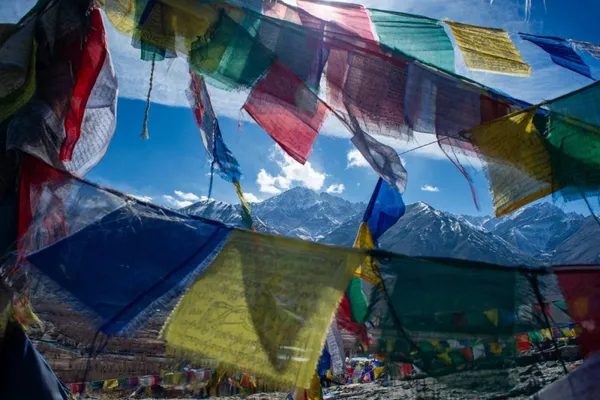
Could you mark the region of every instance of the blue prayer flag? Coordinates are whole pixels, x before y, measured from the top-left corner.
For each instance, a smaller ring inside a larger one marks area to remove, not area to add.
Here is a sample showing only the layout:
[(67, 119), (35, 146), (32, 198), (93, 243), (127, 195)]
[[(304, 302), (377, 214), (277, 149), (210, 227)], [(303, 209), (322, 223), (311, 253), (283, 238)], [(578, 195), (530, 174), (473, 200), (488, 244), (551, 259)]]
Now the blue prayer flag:
[(571, 70), (589, 78), (592, 79), (590, 68), (575, 51), (570, 44), (565, 39), (550, 37), (530, 35), (531, 34), (520, 33), (522, 39), (532, 42), (541, 48), (549, 54), (553, 62), (563, 67)]
[(231, 230), (226, 225), (192, 216), (185, 216), (175, 212), (144, 204), (131, 202), (100, 218), (95, 222), (47, 247), (28, 256), (28, 261), (71, 294), (101, 320), (100, 331), (109, 334), (116, 334), (142, 322), (148, 316), (146, 310), (152, 310), (182, 294), (186, 288), (200, 273), (204, 271), (220, 250)]
[(70, 398), (68, 389), (57, 377), (17, 323), (11, 322), (4, 333), (0, 346), (0, 384), (3, 400), (21, 400), (25, 399), (48, 400), (66, 400)]
[(372, 237), (375, 242), (392, 226), (393, 226), (404, 213), (406, 208), (401, 195), (398, 191), (380, 177), (376, 186), (362, 220), (368, 224)]

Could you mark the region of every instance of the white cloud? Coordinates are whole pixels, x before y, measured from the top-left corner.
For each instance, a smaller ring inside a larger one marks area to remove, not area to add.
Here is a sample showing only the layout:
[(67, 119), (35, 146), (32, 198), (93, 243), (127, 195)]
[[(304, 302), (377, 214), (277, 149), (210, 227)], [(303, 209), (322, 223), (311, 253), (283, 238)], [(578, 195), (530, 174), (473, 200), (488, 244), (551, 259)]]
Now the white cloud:
[(180, 199), (188, 201), (192, 201), (196, 202), (201, 200), (201, 198), (195, 194), (193, 193), (186, 193), (181, 191), (177, 191), (176, 189), (175, 193)]
[(143, 202), (151, 203), (153, 199), (154, 198), (150, 196), (138, 195), (128, 194), (128, 196), (129, 196)]
[(303, 165), (294, 160), (280, 149), (278, 145), (273, 145), (270, 158), (281, 168), (281, 172), (275, 176), (262, 169), (258, 173), (256, 182), (261, 192), (269, 194), (278, 194), (289, 189), (295, 184), (306, 187), (313, 190), (320, 190), (323, 186), (327, 174), (319, 172), (313, 168), (311, 163), (308, 161)]
[(162, 196), (165, 201), (176, 209), (187, 207), (199, 201), (207, 200), (208, 198), (205, 196), (198, 196), (192, 193), (187, 193), (180, 191), (174, 191), (176, 196), (166, 195)]
[(425, 185), (421, 187), (422, 192), (423, 191), (432, 192), (439, 192), (440, 190), (438, 187), (430, 185)]
[(335, 194), (339, 194), (343, 193), (345, 189), (345, 185), (343, 184), (332, 184), (326, 189), (326, 193)]
[(358, 149), (355, 148), (350, 150), (347, 154), (347, 162), (348, 160), (347, 168), (358, 167), (369, 167), (370, 169), (370, 165), (360, 152)]
[(247, 201), (251, 203), (258, 203), (262, 202), (262, 200), (252, 193), (248, 192), (244, 192), (243, 194)]

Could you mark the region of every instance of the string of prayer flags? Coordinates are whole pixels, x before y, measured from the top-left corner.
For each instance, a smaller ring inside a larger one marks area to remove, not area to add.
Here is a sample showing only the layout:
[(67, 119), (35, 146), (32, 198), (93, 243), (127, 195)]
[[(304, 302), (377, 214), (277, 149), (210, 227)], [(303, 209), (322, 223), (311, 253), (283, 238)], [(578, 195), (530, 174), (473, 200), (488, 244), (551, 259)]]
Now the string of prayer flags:
[(398, 50), (415, 58), (420, 61), (434, 66), (440, 69), (454, 72), (454, 48), (440, 21), (417, 15), (373, 9), (369, 9), (369, 14), (381, 44), (392, 49)]
[(531, 72), (530, 66), (524, 63), (519, 53), (510, 39), (506, 31), (499, 29), (481, 27), (463, 24), (451, 21), (445, 21), (450, 27), (455, 38), (456, 43), (462, 52), (466, 65), (472, 70), (520, 76), (529, 76)]
[[(370, 250), (377, 248), (377, 241), (389, 228), (395, 224), (405, 211), (405, 206), (400, 193), (383, 179), (379, 178), (359, 228), (353, 247)], [(377, 286), (381, 281), (376, 260), (372, 256), (367, 256), (364, 261), (356, 270), (346, 291), (337, 315), (337, 321), (350, 332), (362, 336), (363, 342), (367, 343), (366, 329), (364, 325), (368, 312), (368, 306), (367, 299), (362, 287), (361, 278)]]
[(363, 261), (365, 254), (281, 237), (266, 235), (235, 229), (226, 245), (210, 267), (191, 287), (178, 304), (163, 328), (163, 335), (171, 351), (188, 359), (194, 355), (217, 359), (232, 370), (252, 371), (269, 381), (275, 386), (309, 388), (331, 321), (333, 313), (356, 267)]
[[(109, 335), (135, 328), (149, 318), (148, 313), (182, 294), (189, 283), (209, 265), (229, 235), (230, 229), (223, 224), (177, 213), (131, 199), (127, 199), (56, 170), (29, 156), (25, 161), (21, 177), (23, 188), (30, 189), (21, 191), (21, 216), (25, 216), (27, 207), (33, 217), (20, 250), (30, 263), (74, 297), (77, 303), (87, 314), (97, 329)], [(45, 181), (40, 182), (39, 176), (45, 177)], [(31, 203), (30, 196), (37, 200)]]
[(487, 172), (494, 198), (494, 206), (497, 216), (503, 215), (531, 202), (553, 193), (567, 201), (578, 199), (596, 193), (600, 183), (600, 156), (598, 152), (600, 136), (600, 84), (596, 82), (582, 89), (546, 103), (549, 113), (538, 107), (508, 115), (465, 131), (461, 133), (462, 137), (475, 146), (482, 159), (487, 165)]
[(600, 60), (600, 45), (587, 42), (574, 40), (570, 40), (571, 44), (581, 51), (584, 51), (588, 53), (595, 58)]
[(592, 79), (590, 68), (574, 50), (570, 43), (567, 40), (560, 38), (532, 35), (524, 33), (519, 33), (522, 39), (526, 40), (538, 46), (549, 54), (553, 62), (560, 66), (571, 70), (589, 78)]

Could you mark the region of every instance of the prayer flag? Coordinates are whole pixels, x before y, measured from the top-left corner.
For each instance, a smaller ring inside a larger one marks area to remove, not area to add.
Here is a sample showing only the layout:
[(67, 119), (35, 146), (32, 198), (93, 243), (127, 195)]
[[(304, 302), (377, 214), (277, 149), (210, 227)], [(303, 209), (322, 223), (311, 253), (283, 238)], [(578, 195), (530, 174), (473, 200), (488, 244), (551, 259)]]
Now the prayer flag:
[(405, 206), (401, 194), (386, 181), (380, 177), (376, 186), (364, 215), (363, 220), (368, 225), (373, 242), (377, 243), (378, 239), (391, 227), (394, 225), (405, 212)]
[(371, 27), (371, 23), (368, 12), (363, 5), (347, 3), (312, 0), (296, 0), (297, 7), (322, 20), (327, 21), (332, 21), (341, 26), (345, 29), (355, 34), (364, 39), (371, 40), (375, 40)]
[(574, 50), (570, 44), (565, 39), (559, 38), (533, 35), (522, 33), (520, 33), (521, 38), (535, 44), (548, 53), (555, 64), (571, 70), (589, 78), (592, 79), (591, 72), (589, 67)]
[(433, 65), (434, 67), (449, 71), (454, 72), (454, 48), (440, 21), (421, 16), (397, 12), (369, 9), (370, 17), (381, 44), (390, 48), (398, 50), (411, 56), (422, 62)]
[(407, 181), (407, 173), (396, 151), (392, 148), (378, 141), (368, 134), (357, 127), (351, 140), (356, 147), (374, 170), (394, 188), (399, 192), (403, 193), (406, 187)]
[(79, 67), (73, 89), (72, 97), (64, 119), (65, 138), (60, 149), (60, 161), (71, 161), (72, 159), (75, 146), (81, 135), (81, 129), (86, 108), (94, 87), (99, 77), (104, 65), (108, 52), (103, 21), (101, 13), (99, 9), (95, 8), (91, 11), (90, 20), (90, 29), (79, 62)]
[(588, 53), (595, 58), (600, 60), (600, 45), (592, 43), (574, 40), (570, 40), (571, 44), (575, 46), (577, 48)]
[(256, 84), (243, 107), (250, 115), (281, 147), (287, 154), (300, 163), (304, 164), (310, 152), (314, 141), (325, 119), (327, 107), (296, 75), (280, 62), (275, 62), (264, 77)]
[(569, 311), (569, 315), (577, 325), (581, 327), (581, 333), (578, 337), (578, 342), (581, 347), (582, 354), (584, 357), (600, 350), (600, 272), (597, 267), (593, 266), (588, 267), (556, 268), (554, 271), (558, 279), (560, 289), (568, 305)]
[(490, 188), (493, 195), (493, 202), (496, 216), (500, 217), (529, 203), (550, 194), (554, 189), (552, 183), (552, 166), (549, 154), (543, 139), (534, 125), (537, 109), (515, 113), (478, 126), (461, 133), (472, 142), (487, 165), (487, 174), (490, 181)]
[(0, 39), (5, 38), (0, 43), (0, 123), (6, 120), (25, 105), (33, 97), (36, 87), (36, 56), (37, 44), (34, 37), (35, 25), (31, 23), (20, 27), (15, 24), (0, 24)]
[[(57, 168), (82, 176), (98, 163), (106, 152), (116, 127), (117, 82), (107, 45), (100, 10), (93, 7), (87, 16), (77, 11), (73, 2), (61, 2), (37, 18), (31, 19), (21, 28), (24, 33), (34, 24), (37, 37), (44, 38), (45, 44), (37, 48), (36, 57), (40, 62), (32, 61), (35, 66), (36, 96), (22, 107), (20, 112), (15, 114), (7, 130), (7, 148), (20, 150), (32, 155)], [(69, 23), (59, 22), (59, 15), (68, 15)], [(22, 51), (30, 49), (21, 34)], [(18, 60), (18, 55), (12, 54), (13, 59)], [(0, 56), (10, 57), (8, 53)], [(55, 29), (60, 24), (61, 30)]]
[(0, 343), (0, 384), (3, 400), (20, 400), (25, 399), (48, 400), (68, 400), (70, 397), (68, 388), (61, 382), (24, 332), (19, 324), (15, 322), (10, 322)]
[(225, 143), (222, 136), (216, 114), (213, 108), (211, 100), (204, 80), (202, 76), (190, 70), (190, 86), (186, 91), (196, 123), (200, 129), (201, 136), (207, 155), (212, 162), (215, 169), (224, 180), (231, 182), (241, 179), (241, 173), (238, 161), (233, 155)]
[(231, 229), (220, 223), (178, 213), (122, 197), (52, 168), (38, 160), (28, 157), (25, 161), (21, 177), (21, 215), (29, 214), (34, 217), (24, 237), (21, 251), (28, 261), (76, 298), (93, 317), (99, 318), (97, 328), (106, 333), (117, 333), (144, 321), (148, 316), (147, 311), (182, 294), (195, 277), (205, 269), (220, 250)]
[(331, 356), (332, 368), (334, 375), (341, 375), (343, 372), (345, 356), (343, 340), (339, 329), (335, 320), (335, 318), (330, 327), (326, 340), (326, 344)]
[(484, 312), (484, 313), (490, 322), (496, 327), (498, 326), (499, 318), (498, 309), (493, 309), (489, 310)]
[(119, 384), (119, 383), (118, 379), (110, 379), (104, 381), (103, 389), (106, 390), (108, 390), (118, 388)]
[(279, 237), (264, 235), (235, 229), (230, 240), (211, 266), (192, 286), (179, 303), (164, 327), (164, 336), (171, 350), (188, 358), (195, 354), (220, 360), (234, 370), (254, 372), (277, 386), (293, 386), (309, 388), (335, 308), (354, 271), (364, 257), (362, 253)]
[(510, 39), (506, 31), (499, 29), (488, 28), (468, 25), (450, 21), (446, 21), (453, 33), (456, 43), (461, 50), (466, 64), (472, 70), (522, 76), (529, 76), (531, 71), (530, 66), (524, 63), (519, 53)]

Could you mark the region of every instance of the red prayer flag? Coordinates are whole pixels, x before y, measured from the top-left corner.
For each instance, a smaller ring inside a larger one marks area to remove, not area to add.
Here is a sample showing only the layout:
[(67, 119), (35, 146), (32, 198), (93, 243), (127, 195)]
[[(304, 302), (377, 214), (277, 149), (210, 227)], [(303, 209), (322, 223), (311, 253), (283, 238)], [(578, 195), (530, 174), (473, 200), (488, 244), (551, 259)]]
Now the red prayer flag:
[(412, 364), (408, 363), (401, 363), (401, 368), (400, 368), (402, 376), (407, 376), (411, 375), (413, 371)]
[(555, 270), (561, 290), (569, 309), (569, 313), (574, 322), (581, 328), (581, 333), (577, 339), (581, 346), (582, 353), (584, 357), (596, 352), (600, 349), (600, 270), (596, 267), (581, 267), (577, 269), (559, 269)]
[(375, 40), (371, 25), (371, 21), (368, 13), (364, 6), (356, 4), (342, 3), (334, 3), (327, 1), (303, 0), (296, 0), (297, 7), (322, 20), (327, 21), (332, 21), (364, 39), (371, 40)]
[(281, 147), (288, 154), (297, 161), (304, 165), (310, 152), (314, 141), (325, 119), (327, 107), (299, 78), (280, 62), (276, 61), (271, 67), (265, 76), (256, 84), (243, 108), (247, 111), (250, 115)]
[(91, 13), (90, 18), (90, 27), (85, 46), (82, 52), (79, 66), (71, 100), (65, 116), (64, 125), (66, 136), (60, 150), (60, 161), (71, 161), (74, 149), (81, 135), (81, 128), (88, 100), (99, 75), (102, 69), (108, 52), (104, 27), (101, 14), (99, 8), (94, 8)]

